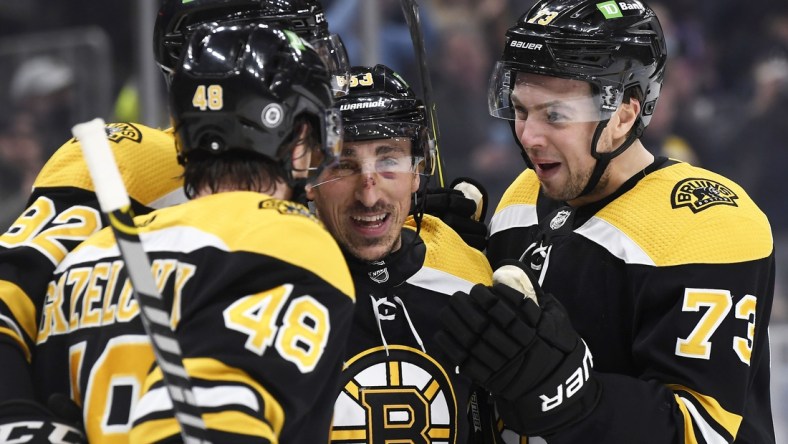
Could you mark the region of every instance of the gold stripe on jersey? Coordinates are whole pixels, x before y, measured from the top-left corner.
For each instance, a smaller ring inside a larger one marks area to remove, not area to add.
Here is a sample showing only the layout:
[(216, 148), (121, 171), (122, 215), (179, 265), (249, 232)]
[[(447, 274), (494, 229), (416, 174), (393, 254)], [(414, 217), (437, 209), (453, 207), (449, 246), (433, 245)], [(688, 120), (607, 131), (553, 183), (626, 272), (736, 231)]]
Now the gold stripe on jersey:
[[(355, 288), (345, 261), (336, 243), (327, 231), (314, 219), (292, 214), (283, 214), (274, 209), (258, 210), (248, 210), (271, 197), (263, 194), (250, 192), (226, 192), (199, 198), (185, 204), (160, 210), (134, 218), (139, 234), (146, 251), (184, 251), (209, 246), (226, 251), (244, 251), (266, 255), (297, 266), (315, 274), (355, 301)], [(99, 260), (118, 254), (112, 232), (106, 228), (82, 244), (59, 265), (58, 270), (62, 270), (72, 265), (74, 261), (82, 262)], [(176, 244), (175, 239), (186, 240)]]
[[(273, 443), (279, 442), (278, 438), (265, 422), (241, 412), (235, 411), (231, 412), (211, 413), (203, 413), (202, 416), (209, 429), (214, 430), (228, 431), (249, 436), (251, 431), (255, 431), (254, 436), (262, 437)], [(182, 430), (174, 417), (156, 420), (148, 421), (133, 428), (130, 434), (129, 443), (138, 444), (157, 443), (169, 437), (178, 436)]]
[[(650, 173), (631, 189), (608, 204), (576, 231), (607, 249), (626, 262), (660, 266), (668, 266), (697, 263), (730, 263), (756, 260), (769, 256), (772, 249), (772, 234), (767, 218), (739, 185), (718, 174), (680, 162)], [(518, 206), (535, 207), (540, 183), (532, 170), (525, 170), (510, 186), (504, 194), (491, 223), (492, 233), (516, 226), (528, 226), (521, 220), (507, 220), (507, 213), (516, 210)], [(675, 189), (689, 178), (718, 184), (732, 192), (735, 197), (723, 200), (728, 204), (709, 205), (696, 210), (674, 201)], [(522, 217), (522, 210), (517, 214)]]
[(495, 211), (496, 215), (508, 206), (520, 204), (535, 204), (539, 190), (539, 183), (537, 177), (532, 169), (526, 169), (516, 178), (504, 193)]
[[(741, 187), (723, 176), (683, 163), (678, 163), (649, 174), (634, 187), (600, 210), (595, 217), (606, 221), (642, 248), (657, 266), (669, 266), (694, 263), (730, 263), (756, 260), (769, 256), (772, 249), (771, 229), (765, 215), (760, 211)], [(671, 198), (674, 188), (686, 178), (699, 178), (719, 183), (732, 190), (738, 196), (734, 205), (716, 205), (697, 212), (685, 207), (673, 208)]]
[[(172, 129), (162, 130), (147, 127), (139, 124), (123, 123), (108, 123), (107, 128), (109, 133), (108, 138), (129, 195), (133, 199), (147, 206), (155, 207), (155, 202), (161, 200), (174, 193), (181, 193), (183, 168), (177, 162)], [(72, 139), (59, 148), (41, 170), (34, 184), (34, 188), (49, 187), (74, 187), (94, 191), (94, 186), (83, 157), (80, 144)], [(184, 200), (183, 198), (173, 197), (169, 204)]]
[(502, 197), (490, 222), (489, 229), (490, 236), (502, 231), (513, 228), (530, 226), (538, 224), (538, 220), (535, 203), (537, 199), (539, 187), (539, 183), (534, 174), (533, 170), (527, 169), (517, 177), (513, 183), (506, 191)]
[(313, 273), (345, 294), (355, 301), (355, 288), (346, 263), (339, 248), (334, 240), (321, 224), (314, 219), (296, 214), (279, 212), (276, 208), (250, 211), (250, 207), (259, 207), (262, 202), (273, 198), (264, 194), (241, 191), (220, 193), (199, 198), (186, 204), (158, 211), (135, 219), (141, 236), (145, 240), (144, 234), (167, 227), (187, 226), (219, 239), (231, 251), (245, 251), (270, 256)]
[[(492, 271), (488, 261), (483, 253), (467, 245), (458, 234), (438, 218), (425, 214), (422, 220), (419, 235), (426, 245), (426, 255), (424, 267), (446, 273), (453, 276), (464, 280), (472, 284), (479, 283), (491, 286)], [(415, 220), (409, 216), (405, 222), (405, 228), (415, 229)]]
[[(5, 280), (0, 280), (0, 299), (8, 308), (16, 321), (10, 328), (17, 325), (23, 329), (28, 338), (35, 340), (38, 329), (36, 315), (36, 308), (26, 293), (19, 287), (13, 283)], [(25, 342), (25, 338), (17, 337), (19, 332), (14, 332), (11, 336), (22, 346), (29, 359), (30, 351)]]
[[(269, 423), (275, 437), (280, 435), (285, 419), (284, 410), (275, 397), (243, 370), (229, 366), (218, 360), (211, 358), (185, 358), (184, 365), (190, 378), (195, 386), (201, 385), (206, 386), (206, 382), (221, 383), (225, 382), (242, 384), (255, 391), (264, 403), (262, 415), (266, 422), (255, 419), (255, 423), (250, 427), (249, 419), (242, 412), (230, 410), (209, 415), (203, 413), (207, 428), (248, 435), (254, 431), (265, 437), (266, 429), (271, 430), (268, 425)], [(143, 392), (148, 392), (157, 383), (163, 380), (161, 370), (157, 367), (146, 379)]]
[[(709, 396), (701, 394), (684, 386), (675, 384), (669, 384), (666, 386), (675, 392), (680, 391), (689, 393), (704, 410), (734, 438), (737, 434), (740, 426), (743, 419), (742, 416), (729, 412), (722, 407), (717, 400)], [(684, 403), (682, 399), (678, 394), (674, 394), (677, 402), (681, 405)], [(689, 412), (684, 414), (685, 418), (685, 424), (691, 423), (691, 418), (688, 416)], [(686, 412), (683, 408), (681, 412)]]
[(684, 419), (684, 444), (698, 444), (696, 437), (691, 415), (688, 410), (686, 405), (682, 402), (677, 395), (674, 395), (680, 411)]

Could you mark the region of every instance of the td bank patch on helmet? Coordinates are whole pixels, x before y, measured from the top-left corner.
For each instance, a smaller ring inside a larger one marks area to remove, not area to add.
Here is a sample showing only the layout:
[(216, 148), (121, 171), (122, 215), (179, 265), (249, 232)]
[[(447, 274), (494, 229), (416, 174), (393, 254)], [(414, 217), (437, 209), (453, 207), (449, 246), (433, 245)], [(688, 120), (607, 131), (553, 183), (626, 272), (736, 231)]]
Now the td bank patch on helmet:
[(455, 393), (448, 376), (440, 365), (420, 350), (403, 346), (388, 346), (388, 355), (384, 347), (370, 349), (354, 357), (346, 363), (342, 378), (342, 390), (336, 401), (330, 443), (361, 443), (380, 444), (398, 442), (417, 443), (455, 443), (457, 434), (457, 406)]

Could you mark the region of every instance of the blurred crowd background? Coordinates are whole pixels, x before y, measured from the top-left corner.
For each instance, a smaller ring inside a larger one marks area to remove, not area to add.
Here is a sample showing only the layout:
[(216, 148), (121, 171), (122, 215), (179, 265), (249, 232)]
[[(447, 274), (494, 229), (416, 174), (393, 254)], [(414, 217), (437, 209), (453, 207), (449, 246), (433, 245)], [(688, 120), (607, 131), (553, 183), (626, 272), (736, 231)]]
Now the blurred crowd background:
[[(788, 375), (788, 313), (788, 80), (788, 0), (663, 0), (649, 2), (660, 18), (667, 38), (669, 58), (663, 90), (654, 116), (642, 140), (650, 150), (717, 171), (741, 183), (770, 218), (778, 253), (778, 276), (772, 320), (773, 396), (778, 442), (788, 442)], [(0, 231), (4, 231), (22, 210), (37, 172), (55, 150), (70, 139), (71, 125), (99, 116), (108, 121), (127, 121), (162, 127), (168, 126), (163, 78), (153, 64), (151, 34), (159, 0), (72, 0), (68, 2), (0, 0), (0, 103), (6, 104), (0, 108)], [(484, 183), (491, 199), (490, 215), (506, 186), (525, 167), (507, 123), (488, 117), (486, 105), (487, 79), (503, 47), (504, 33), (534, 0), (419, 0), (440, 131), (440, 148), (446, 181), (465, 175)], [(330, 28), (342, 36), (353, 64), (385, 63), (397, 70), (419, 90), (420, 82), (409, 35), (398, 0), (323, 0)]]

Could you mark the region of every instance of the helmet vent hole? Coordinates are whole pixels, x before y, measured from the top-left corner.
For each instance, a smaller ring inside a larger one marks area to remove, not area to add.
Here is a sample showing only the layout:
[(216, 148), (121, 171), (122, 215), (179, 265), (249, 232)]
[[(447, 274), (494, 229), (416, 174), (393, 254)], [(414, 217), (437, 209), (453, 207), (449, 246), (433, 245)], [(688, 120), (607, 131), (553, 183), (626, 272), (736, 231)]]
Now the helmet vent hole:
[(587, 42), (577, 43), (558, 43), (552, 42), (549, 47), (553, 52), (556, 61), (560, 63), (569, 63), (575, 65), (580, 65), (600, 68), (609, 66), (613, 61), (610, 54), (615, 54), (619, 45), (605, 43), (603, 44), (596, 44)]
[(611, 54), (615, 53), (618, 45), (602, 44), (598, 45), (585, 43), (583, 44), (556, 44), (554, 43), (550, 45), (556, 61), (562, 63), (587, 66), (592, 67), (604, 67), (608, 66), (612, 63)]

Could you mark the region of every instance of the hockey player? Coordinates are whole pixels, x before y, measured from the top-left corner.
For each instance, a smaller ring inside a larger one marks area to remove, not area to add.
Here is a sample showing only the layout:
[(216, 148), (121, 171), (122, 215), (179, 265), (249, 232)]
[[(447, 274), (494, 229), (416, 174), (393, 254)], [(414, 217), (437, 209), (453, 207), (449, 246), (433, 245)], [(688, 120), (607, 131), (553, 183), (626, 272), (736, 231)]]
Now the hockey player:
[[(78, 142), (72, 139), (60, 147), (38, 175), (27, 208), (0, 238), (0, 363), (0, 425), (6, 412), (15, 410), (4, 408), (3, 401), (17, 399), (33, 399), (28, 366), (36, 340), (41, 309), (52, 272), (66, 254), (82, 241), (105, 225)], [(194, 0), (190, 2), (166, 0), (159, 11), (154, 30), (154, 52), (157, 61), (166, 74), (172, 71), (185, 38), (198, 27), (226, 23), (267, 22), (294, 29), (317, 49), (328, 66), (340, 77), (349, 69), (343, 47), (337, 36), (330, 33), (320, 3), (315, 0)], [(107, 133), (137, 215), (185, 201), (183, 190), (183, 169), (172, 154), (174, 150), (173, 131), (153, 129), (136, 123), (112, 123), (107, 125)], [(338, 82), (334, 82), (337, 89), (347, 88)]]
[(465, 244), (458, 235), (439, 220), (416, 209), (414, 217), (408, 217), (413, 193), (420, 206), (433, 159), (427, 141), (424, 107), (404, 80), (387, 66), (352, 67), (350, 94), (338, 100), (345, 130), (345, 143), (338, 164), (326, 169), (315, 185), (307, 189), (307, 196), (314, 201), (317, 214), (340, 244), (351, 270), (358, 297), (342, 378), (342, 390), (336, 398), (331, 443), (384, 442), (432, 442), (463, 443), (468, 441), (471, 427), (469, 420), (471, 385), (468, 379), (455, 374), (454, 367), (436, 355), (436, 346), (432, 339), (439, 325), (437, 314), (456, 290), (469, 290), (476, 281), (489, 284), (492, 272), (483, 254)]
[[(259, 25), (208, 28), (195, 32), (181, 69), (174, 72), (170, 89), (170, 102), (178, 159), (184, 166), (184, 185), (191, 201), (138, 217), (141, 236), (183, 353), (185, 365), (212, 442), (262, 443), (327, 441), (334, 398), (355, 297), (351, 277), (338, 246), (307, 208), (287, 200), (310, 171), (318, 174), (341, 150), (341, 123), (333, 102), (328, 73), (318, 55), (293, 33)], [(154, 359), (112, 232), (107, 228), (92, 236), (66, 257), (56, 270), (44, 303), (33, 366), (38, 394), (69, 393), (82, 410), (89, 442), (160, 442), (180, 436), (159, 370), (150, 371)]]
[(442, 343), (460, 371), (491, 391), (505, 425), (530, 436), (541, 436), (548, 443), (775, 443), (770, 405), (768, 327), (774, 287), (774, 249), (769, 222), (743, 189), (728, 178), (675, 160), (652, 156), (638, 139), (654, 112), (665, 70), (666, 46), (660, 23), (651, 8), (640, 1), (539, 0), (507, 33), (506, 47), (490, 81), (490, 112), (510, 121), (528, 167), (507, 190), (492, 219), (488, 255), (493, 265), (513, 259), (532, 273), (538, 304), (504, 288), (474, 287), (469, 294), (456, 294), (446, 315)]

